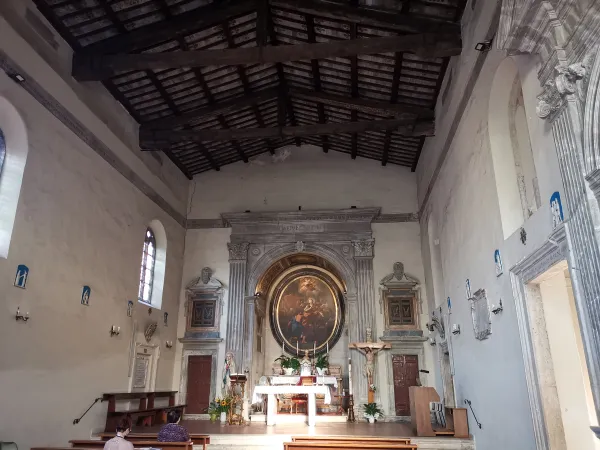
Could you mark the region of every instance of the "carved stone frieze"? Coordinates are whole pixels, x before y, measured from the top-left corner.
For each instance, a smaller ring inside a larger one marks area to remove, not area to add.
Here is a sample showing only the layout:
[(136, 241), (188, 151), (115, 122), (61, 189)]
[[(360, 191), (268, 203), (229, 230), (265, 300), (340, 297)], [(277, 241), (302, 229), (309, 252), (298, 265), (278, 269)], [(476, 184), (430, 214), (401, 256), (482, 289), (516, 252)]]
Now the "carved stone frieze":
[(366, 240), (353, 241), (352, 244), (354, 248), (354, 253), (355, 257), (374, 257), (374, 239), (364, 239)]
[(544, 91), (538, 97), (538, 104), (536, 110), (539, 117), (543, 119), (553, 119), (565, 104), (566, 95), (577, 94), (580, 99), (583, 97), (583, 93), (585, 89), (585, 83), (587, 71), (587, 61), (566, 66), (560, 65), (555, 68), (557, 75), (552, 79), (546, 82), (544, 86)]
[(240, 243), (228, 243), (227, 245), (229, 253), (229, 261), (237, 261), (246, 260), (248, 253), (249, 243), (245, 242)]

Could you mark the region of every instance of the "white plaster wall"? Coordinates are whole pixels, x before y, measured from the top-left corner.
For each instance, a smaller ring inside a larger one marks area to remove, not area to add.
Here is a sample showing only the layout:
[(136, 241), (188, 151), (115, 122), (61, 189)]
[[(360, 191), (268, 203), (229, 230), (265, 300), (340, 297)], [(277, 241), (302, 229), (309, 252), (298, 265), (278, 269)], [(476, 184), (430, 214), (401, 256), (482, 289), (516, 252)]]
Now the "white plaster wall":
[[(451, 323), (459, 323), (462, 333), (452, 337), (457, 403), (464, 406), (464, 399), (469, 399), (483, 428), (477, 428), (469, 411), (470, 432), (475, 436), (478, 447), (490, 450), (510, 448), (535, 449), (519, 334), (509, 274), (510, 268), (539, 246), (551, 232), (551, 218), (548, 204), (551, 194), (562, 189), (555, 150), (549, 131), (535, 114), (535, 95), (539, 92), (534, 59), (516, 58), (522, 82), (526, 112), (543, 206), (523, 224), (527, 234), (526, 246), (519, 241), (519, 229), (504, 241), (490, 147), (490, 137), (488, 131), (488, 102), (493, 75), (505, 55), (492, 50), (488, 55), (464, 115), (422, 217), (422, 231), (435, 230), (436, 236), (428, 236), (429, 243), (439, 240), (443, 278), (443, 293), (436, 284), (435, 301), (437, 305), (443, 305), (448, 295), (452, 300)], [(476, 340), (473, 333), (470, 306), (465, 294), (465, 279), (470, 279), (472, 293), (481, 287), (486, 289), (490, 306), (503, 300), (504, 310), (500, 315), (492, 316), (492, 335), (485, 341)], [(496, 278), (493, 255), (495, 249), (500, 249), (504, 265), (504, 274)], [(426, 163), (431, 155), (425, 151), (421, 159)], [(431, 277), (431, 268), (427, 267), (427, 278)], [(436, 221), (431, 227), (429, 220)]]
[[(326, 154), (318, 147), (306, 145), (299, 148), (289, 147), (293, 154), (284, 162), (273, 163), (268, 154), (259, 158), (259, 163), (238, 163), (222, 168), (221, 172), (208, 172), (195, 177), (195, 193), (192, 187), (189, 218), (217, 218), (222, 212), (259, 211), (294, 211), (301, 205), (303, 210), (348, 208), (353, 205), (359, 207), (381, 207), (385, 213), (412, 213), (416, 211), (416, 190), (415, 175), (406, 168), (392, 166), (382, 167), (380, 163), (364, 159), (352, 160), (348, 155), (334, 152)], [(377, 314), (378, 337), (383, 333), (383, 319), (380, 313), (378, 283), (383, 277), (391, 272), (394, 261), (403, 261), (407, 273), (424, 281), (418, 223), (373, 224), (373, 235), (375, 239), (374, 280), (375, 310)], [(203, 267), (208, 266), (214, 270), (214, 276), (227, 285), (229, 277), (228, 251), (226, 247), (230, 234), (230, 229), (210, 229), (206, 230), (187, 230), (183, 285), (198, 276)], [(265, 371), (270, 372), (271, 363), (281, 352), (266, 321), (265, 344)], [(331, 364), (341, 364), (347, 377), (348, 338), (344, 335), (331, 351)], [(385, 371), (385, 354), (380, 354), (378, 362), (380, 393), (380, 401), (387, 411), (393, 394), (387, 393)], [(178, 360), (174, 374), (173, 387), (179, 386), (181, 349), (178, 349)], [(222, 337), (226, 337), (227, 295), (221, 328)], [(178, 336), (183, 336), (185, 328), (181, 307)], [(433, 362), (426, 347), (426, 369), (431, 369)], [(225, 349), (221, 343), (219, 361), (223, 361)], [(427, 309), (424, 301), (423, 327), (426, 321)]]
[[(171, 385), (175, 352), (164, 347), (164, 340), (176, 340), (178, 296), (180, 288), (184, 239), (184, 230), (156, 205), (75, 136), (35, 100), (2, 72), (0, 76), (0, 96), (6, 97), (22, 115), (29, 134), (29, 151), (8, 259), (0, 259), (0, 423), (0, 435), (4, 441), (15, 441), (23, 450), (32, 446), (55, 445), (66, 446), (70, 438), (90, 438), (90, 431), (104, 428), (106, 404), (96, 405), (78, 426), (71, 423), (103, 392), (126, 391), (129, 386), (129, 349), (133, 320), (138, 322), (138, 341), (143, 342), (143, 328), (148, 321), (155, 320), (160, 324), (151, 343), (161, 346), (156, 388), (168, 389)], [(162, 311), (147, 312), (148, 308), (136, 303), (142, 247), (146, 226), (153, 219), (160, 219), (166, 230), (168, 249)], [(13, 287), (17, 264), (25, 264), (31, 269), (26, 290)], [(80, 306), (82, 285), (89, 285), (92, 290), (90, 306)], [(28, 323), (14, 321), (17, 308), (31, 313)], [(134, 319), (126, 317), (128, 299), (135, 300)], [(121, 326), (120, 336), (110, 338), (108, 331), (111, 325)], [(171, 313), (169, 327), (163, 327), (163, 311)], [(6, 30), (0, 24), (0, 35)]]

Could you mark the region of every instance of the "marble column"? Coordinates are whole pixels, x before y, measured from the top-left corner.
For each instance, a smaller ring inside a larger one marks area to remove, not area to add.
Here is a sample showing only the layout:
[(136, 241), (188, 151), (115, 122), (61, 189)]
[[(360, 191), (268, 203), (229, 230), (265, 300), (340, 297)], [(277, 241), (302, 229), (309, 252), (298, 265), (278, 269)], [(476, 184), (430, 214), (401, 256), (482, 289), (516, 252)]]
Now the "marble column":
[[(376, 339), (375, 297), (373, 268), (374, 246), (374, 239), (366, 239), (368, 240), (353, 241), (354, 253), (356, 268), (357, 306), (357, 316), (356, 325), (358, 329), (358, 340), (364, 342), (366, 338), (366, 329), (371, 328), (374, 339)], [(355, 379), (353, 376), (353, 383), (355, 404), (362, 404), (367, 402), (368, 393), (367, 382), (364, 373), (365, 358), (363, 354), (353, 349), (352, 362), (357, 366), (358, 375)]]
[(244, 336), (243, 365), (242, 369), (248, 372), (248, 381), (247, 386), (253, 386), (252, 379), (252, 368), (253, 352), (255, 344), (255, 340), (256, 306), (256, 296), (245, 296), (244, 315), (245, 319), (244, 324), (245, 328), (244, 332)]
[(244, 334), (245, 312), (244, 304), (248, 247), (248, 243), (245, 242), (241, 243), (228, 243), (230, 268), (228, 306), (226, 341), (226, 351), (233, 351), (234, 357), (238, 371), (243, 371)]
[(538, 115), (551, 122), (565, 194), (567, 214), (567, 240), (570, 252), (569, 261), (576, 305), (582, 334), (592, 391), (596, 407), (596, 414), (600, 416), (600, 252), (595, 230), (599, 216), (598, 205), (585, 178), (585, 165), (582, 141), (583, 119), (581, 102), (578, 96), (576, 84), (583, 74), (573, 66), (568, 67), (558, 66), (556, 78), (545, 84), (545, 91), (539, 98)]

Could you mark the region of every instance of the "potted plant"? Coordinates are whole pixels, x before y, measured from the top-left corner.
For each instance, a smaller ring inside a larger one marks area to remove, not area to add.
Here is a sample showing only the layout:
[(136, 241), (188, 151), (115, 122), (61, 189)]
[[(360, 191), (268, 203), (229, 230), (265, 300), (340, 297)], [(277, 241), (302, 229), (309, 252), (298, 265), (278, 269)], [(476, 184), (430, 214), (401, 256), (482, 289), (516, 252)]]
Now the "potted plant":
[(364, 416), (368, 421), (369, 423), (373, 423), (379, 418), (383, 416), (383, 411), (378, 407), (377, 403), (369, 403), (363, 405), (364, 409)]
[(215, 398), (210, 404), (208, 410), (209, 418), (211, 422), (215, 422), (220, 413), (219, 408), (219, 404), (218, 406), (217, 401)]
[(326, 354), (323, 354), (318, 357), (316, 362), (315, 363), (316, 370), (318, 375), (321, 376), (325, 375), (327, 370), (329, 366), (328, 357)]
[(300, 362), (297, 358), (293, 357), (289, 357), (282, 355), (274, 361), (280, 361), (282, 369), (284, 369), (285, 375), (292, 375), (294, 371), (298, 371), (300, 368)]

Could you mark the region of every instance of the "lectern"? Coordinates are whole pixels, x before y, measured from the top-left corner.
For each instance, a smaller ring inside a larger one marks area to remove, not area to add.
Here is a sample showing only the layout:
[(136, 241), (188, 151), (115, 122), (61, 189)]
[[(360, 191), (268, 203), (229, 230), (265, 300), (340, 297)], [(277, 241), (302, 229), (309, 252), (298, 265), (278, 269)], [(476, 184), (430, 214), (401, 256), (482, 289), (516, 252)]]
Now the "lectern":
[(240, 425), (244, 424), (243, 414), (245, 391), (245, 385), (247, 381), (247, 376), (244, 374), (230, 374), (232, 400), (229, 412), (228, 422), (231, 425), (235, 424)]

